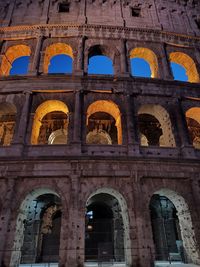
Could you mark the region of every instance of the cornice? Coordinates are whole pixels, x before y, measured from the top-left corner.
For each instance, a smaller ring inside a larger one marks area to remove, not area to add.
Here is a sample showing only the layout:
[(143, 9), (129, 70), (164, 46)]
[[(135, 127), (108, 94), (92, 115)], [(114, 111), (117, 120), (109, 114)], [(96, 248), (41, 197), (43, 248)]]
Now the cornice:
[[(80, 24), (70, 23), (65, 24), (49, 24), (27, 25), (23, 25), (7, 27), (0, 27), (0, 37), (5, 40), (25, 38), (26, 39), (35, 38), (38, 36), (49, 36), (49, 32), (53, 33), (53, 37), (58, 37), (55, 35), (61, 36), (63, 30), (74, 30), (70, 34), (70, 36), (74, 34), (74, 36), (87, 35), (89, 29), (105, 31), (109, 31), (113, 39), (117, 38), (116, 34), (117, 35), (122, 37), (120, 38), (125, 38), (129, 39), (129, 35), (142, 33), (142, 34), (151, 36), (150, 40), (155, 36), (165, 40), (166, 41), (176, 40), (182, 42), (186, 42), (199, 43), (200, 39), (200, 36), (194, 36), (180, 33), (164, 31), (158, 29), (138, 28), (118, 26), (104, 25)], [(67, 33), (65, 33), (65, 37), (68, 37)], [(111, 34), (115, 33), (116, 35)]]

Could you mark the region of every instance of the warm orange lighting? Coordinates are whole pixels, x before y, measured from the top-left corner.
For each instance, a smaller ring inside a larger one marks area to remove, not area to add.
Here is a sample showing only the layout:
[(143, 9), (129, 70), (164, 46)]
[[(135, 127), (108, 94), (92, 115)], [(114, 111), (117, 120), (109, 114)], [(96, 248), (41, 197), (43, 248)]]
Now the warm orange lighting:
[(73, 54), (73, 50), (72, 50), (71, 46), (68, 45), (64, 43), (55, 43), (57, 44), (53, 44), (46, 48), (44, 59), (44, 73), (48, 73), (48, 71), (50, 63), (51, 58), (55, 56), (60, 54), (64, 54), (69, 56), (73, 59), (74, 58)]
[(49, 113), (55, 111), (61, 111), (68, 115), (69, 111), (69, 110), (66, 104), (61, 101), (57, 100), (48, 100), (41, 104), (37, 109), (35, 113), (32, 130), (31, 143), (32, 144), (37, 144), (40, 130), (40, 128), (42, 124), (41, 122), (44, 116)]
[(130, 53), (130, 59), (135, 58), (141, 58), (145, 60), (149, 63), (151, 71), (151, 77), (154, 78), (158, 78), (159, 74), (158, 73), (158, 61), (156, 56), (154, 52), (151, 50), (147, 48), (139, 47), (132, 49)]
[(31, 51), (30, 47), (29, 47), (25, 45), (15, 45), (17, 46), (13, 46), (9, 48), (8, 48), (5, 54), (2, 59), (0, 74), (3, 75), (8, 76), (12, 67), (13, 62), (18, 58), (24, 56), (29, 56), (31, 55)]
[(122, 144), (122, 133), (121, 116), (120, 111), (117, 105), (111, 101), (105, 100), (99, 100), (94, 102), (88, 107), (87, 114), (87, 126), (88, 124), (88, 120), (91, 115), (97, 112), (104, 112), (110, 114), (115, 120), (115, 124), (117, 128), (118, 138), (118, 144)]
[(184, 67), (186, 71), (186, 75), (188, 76), (188, 80), (189, 82), (198, 83), (200, 81), (196, 66), (194, 61), (191, 57), (184, 53), (180, 52), (172, 52), (169, 57), (170, 61), (175, 63), (179, 64)]

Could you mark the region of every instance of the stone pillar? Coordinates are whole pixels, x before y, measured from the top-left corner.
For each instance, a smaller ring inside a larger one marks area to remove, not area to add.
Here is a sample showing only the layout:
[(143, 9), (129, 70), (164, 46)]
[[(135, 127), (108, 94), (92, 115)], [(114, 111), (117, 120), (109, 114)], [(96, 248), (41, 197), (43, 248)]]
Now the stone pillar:
[(178, 146), (181, 146), (181, 151), (183, 156), (186, 157), (195, 157), (195, 154), (194, 149), (189, 138), (188, 129), (186, 121), (186, 118), (182, 108), (181, 99), (178, 99), (174, 100), (172, 108), (173, 111), (174, 123), (173, 122), (176, 132), (176, 142)]
[[(85, 225), (84, 220), (85, 220), (84, 213), (81, 212), (78, 205), (79, 201), (79, 184), (80, 174), (76, 173), (77, 174), (72, 174), (71, 177), (71, 203), (69, 212), (70, 224), (69, 228), (70, 227), (69, 231), (72, 232), (72, 235), (68, 235), (68, 241), (67, 258), (66, 267), (70, 266), (71, 267), (84, 266), (84, 239), (83, 234)], [(76, 172), (76, 170), (72, 170), (74, 171)]]
[(75, 94), (75, 102), (74, 119), (73, 136), (73, 142), (76, 143), (81, 143), (81, 93), (80, 91), (76, 91)]
[(199, 75), (199, 82), (200, 80), (200, 49), (196, 48), (195, 49), (195, 59), (197, 60), (195, 60), (197, 64), (196, 65), (197, 71)]
[(38, 70), (39, 74), (45, 73), (44, 72), (44, 63), (45, 51), (40, 51), (40, 56), (38, 57), (40, 57)]
[(85, 37), (83, 36), (79, 41), (77, 52), (77, 55), (75, 59), (76, 61), (75, 63), (74, 74), (79, 75), (83, 75), (84, 71), (84, 49), (85, 41)]
[[(27, 124), (29, 116), (29, 108), (30, 104), (31, 92), (24, 92), (24, 96), (23, 98), (22, 96), (23, 105), (22, 109), (18, 123), (18, 127), (14, 136), (13, 141), (14, 144), (25, 144), (25, 140), (27, 127)], [(24, 97), (24, 101), (23, 100)]]
[(6, 27), (10, 26), (11, 21), (15, 5), (16, 1), (17, 0), (11, 0), (9, 4), (9, 7), (5, 18), (2, 23), (2, 27)]
[(43, 36), (38, 36), (37, 39), (36, 47), (35, 48), (35, 52), (33, 57), (33, 61), (31, 65), (30, 64), (29, 74), (32, 75), (37, 75), (39, 66), (40, 57), (40, 53), (42, 45), (43, 40)]
[(0, 230), (1, 228), (0, 235), (0, 241), (1, 239), (0, 246), (0, 266), (8, 266), (6, 265), (2, 265), (9, 261), (10, 251), (7, 251), (6, 246), (7, 236), (10, 218), (11, 216), (11, 209), (12, 205), (13, 195), (15, 193), (14, 188), (15, 190), (15, 180), (12, 178), (10, 178), (6, 177), (7, 181), (7, 186), (6, 190), (7, 192), (4, 199), (4, 202), (2, 203), (1, 218), (4, 218), (0, 220)]
[(120, 63), (121, 75), (124, 76), (129, 76), (130, 74), (128, 73), (127, 60), (129, 60), (129, 58), (127, 58), (126, 47), (126, 40), (122, 39), (121, 41), (120, 39)]
[[(149, 267), (154, 266), (154, 248), (152, 230), (150, 213), (149, 206), (149, 199), (145, 198), (144, 195), (147, 196), (147, 195), (142, 189), (140, 184), (134, 182), (133, 187), (133, 195), (134, 199), (133, 201), (135, 204), (135, 217), (136, 231), (137, 250), (136, 255), (137, 253), (137, 260), (136, 258), (137, 263), (133, 266), (140, 267)], [(141, 200), (141, 195), (143, 195), (143, 197)]]
[(129, 155), (134, 155), (139, 154), (139, 148), (136, 136), (135, 137), (136, 131), (134, 133), (134, 117), (132, 109), (131, 100), (131, 96), (129, 95), (125, 95), (125, 104), (126, 108), (127, 128), (127, 141), (128, 151)]
[(159, 74), (159, 78), (166, 80), (174, 80), (172, 71), (170, 65), (170, 61), (169, 61), (165, 45), (164, 43), (161, 47), (160, 45), (160, 56), (158, 58)]
[(41, 24), (47, 24), (48, 22), (48, 17), (50, 2), (50, 0), (45, 0), (44, 2), (42, 15), (40, 21)]

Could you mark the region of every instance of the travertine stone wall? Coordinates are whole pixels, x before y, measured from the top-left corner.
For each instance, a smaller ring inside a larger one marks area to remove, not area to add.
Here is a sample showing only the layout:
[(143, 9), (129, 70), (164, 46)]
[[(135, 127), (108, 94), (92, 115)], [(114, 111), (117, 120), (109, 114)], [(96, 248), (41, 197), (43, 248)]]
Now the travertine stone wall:
[[(59, 4), (65, 2), (58, 0), (0, 0), (0, 63), (1, 67), (0, 86), (0, 112), (5, 115), (9, 106), (16, 115), (13, 137), (10, 146), (0, 147), (0, 265), (5, 267), (19, 267), (23, 235), (23, 223), (26, 207), (34, 198), (47, 193), (55, 194), (61, 198), (62, 212), (59, 267), (83, 267), (85, 259), (85, 213), (88, 199), (99, 193), (111, 194), (118, 201), (124, 226), (124, 250), (127, 267), (149, 267), (153, 265), (155, 253), (149, 206), (152, 195), (156, 193), (169, 198), (177, 209), (184, 246), (188, 262), (200, 265), (200, 173), (200, 151), (193, 147), (188, 132), (185, 113), (192, 108), (199, 110), (200, 106), (199, 96), (200, 88), (199, 80), (200, 70), (200, 4), (198, 0), (106, 0), (69, 0), (69, 12), (59, 12)], [(69, 119), (67, 144), (59, 145), (37, 145), (37, 140), (31, 144), (31, 138), (34, 134), (35, 117), (40, 122), (44, 113), (50, 109), (44, 105), (49, 100), (53, 109), (58, 100), (65, 106)], [(91, 110), (111, 113), (117, 122), (119, 145), (86, 145), (87, 123)], [(165, 143), (165, 147), (153, 146), (141, 147), (138, 123), (138, 114), (152, 114), (161, 124)], [(92, 49), (96, 45), (113, 60), (114, 76), (87, 75), (88, 62)], [(73, 57), (73, 73), (65, 75), (48, 75), (48, 66), (50, 58), (57, 53), (63, 53)], [(141, 78), (131, 77), (130, 58), (138, 56), (145, 58), (152, 66), (153, 73), (152, 78)], [(25, 54), (30, 55), (29, 72), (24, 76), (9, 76), (9, 70), (14, 59)], [(191, 76), (190, 82), (174, 81), (170, 65), (170, 60), (184, 65)], [(101, 103), (97, 108), (95, 103)], [(19, 51), (22, 47), (27, 49)], [(200, 116), (197, 112), (195, 118)], [(188, 57), (190, 62), (186, 64)]]

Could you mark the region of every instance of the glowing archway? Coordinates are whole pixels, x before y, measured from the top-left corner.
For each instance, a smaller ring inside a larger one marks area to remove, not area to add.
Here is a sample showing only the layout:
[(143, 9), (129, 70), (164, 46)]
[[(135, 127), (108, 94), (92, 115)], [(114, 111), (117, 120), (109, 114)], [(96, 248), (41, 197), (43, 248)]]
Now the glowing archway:
[(130, 53), (130, 59), (137, 58), (141, 58), (148, 62), (149, 65), (151, 70), (151, 77), (154, 78), (158, 78), (159, 75), (158, 70), (158, 62), (157, 57), (153, 51), (147, 48), (142, 47), (138, 47), (133, 49), (132, 49)]
[(188, 76), (188, 80), (189, 82), (198, 83), (200, 81), (196, 66), (194, 61), (191, 57), (184, 53), (180, 52), (171, 52), (169, 56), (170, 62), (173, 62), (178, 64), (184, 67), (186, 71), (186, 75)]
[(46, 73), (47, 75), (49, 67), (51, 58), (57, 55), (62, 54), (70, 56), (73, 60), (74, 59), (72, 47), (70, 45), (63, 43), (56, 43), (47, 47), (45, 51), (44, 62), (44, 73)]
[(8, 76), (12, 67), (13, 62), (18, 58), (21, 57), (26, 56), (30, 56), (31, 54), (31, 50), (29, 46), (25, 45), (18, 45), (10, 47), (9, 47), (5, 53), (2, 59), (1, 68), (1, 72), (0, 70), (1, 75), (3, 75)]
[(187, 124), (189, 132), (190, 137), (194, 147), (198, 149), (200, 149), (200, 107), (192, 107), (194, 108), (190, 108), (187, 112), (186, 110), (186, 116)]
[(69, 112), (69, 110), (66, 104), (61, 101), (57, 100), (47, 100), (38, 107), (35, 113), (32, 130), (31, 143), (32, 145), (37, 144), (40, 130), (40, 128), (42, 124), (41, 122), (44, 116), (49, 113), (55, 111), (60, 111), (66, 114), (70, 113)]
[(150, 104), (146, 104), (141, 106), (138, 112), (138, 115), (144, 114), (148, 114), (155, 117), (159, 122), (162, 130), (162, 134), (160, 138), (160, 146), (169, 147), (174, 147), (176, 146), (171, 123), (170, 118), (168, 113), (163, 107), (159, 105)]
[(122, 144), (122, 131), (121, 118), (121, 114), (119, 108), (116, 104), (111, 101), (105, 100), (99, 100), (94, 102), (88, 107), (87, 114), (87, 124), (88, 126), (88, 121), (90, 116), (95, 113), (98, 112), (102, 112), (110, 114), (115, 120), (115, 124), (117, 128), (117, 134), (118, 144)]
[(11, 145), (13, 138), (14, 133), (16, 125), (16, 115), (17, 111), (16, 106), (10, 103), (6, 102), (2, 102), (1, 104), (0, 102), (0, 145), (6, 146)]

